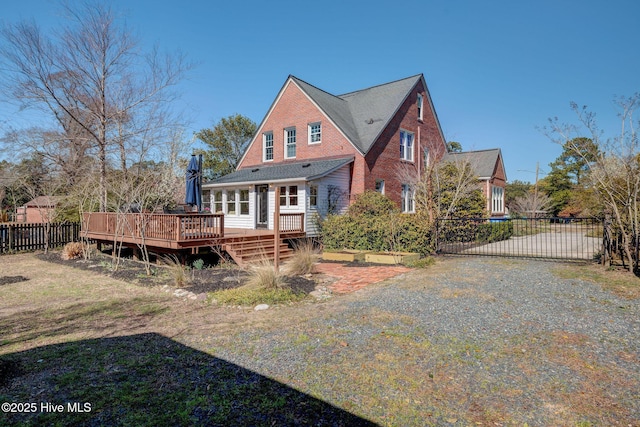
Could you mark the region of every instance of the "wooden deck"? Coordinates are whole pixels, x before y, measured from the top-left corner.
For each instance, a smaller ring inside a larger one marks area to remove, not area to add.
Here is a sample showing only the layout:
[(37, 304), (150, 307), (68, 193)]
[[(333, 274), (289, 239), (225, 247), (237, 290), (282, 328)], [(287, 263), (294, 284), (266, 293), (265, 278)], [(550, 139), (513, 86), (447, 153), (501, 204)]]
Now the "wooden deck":
[[(189, 251), (194, 254), (199, 253), (202, 248), (218, 247), (224, 250), (232, 243), (243, 242), (251, 242), (255, 246), (257, 241), (274, 242), (274, 230), (224, 228), (224, 214), (163, 214), (141, 213), (94, 213), (83, 214), (82, 236), (96, 241), (100, 244), (118, 242), (131, 247), (144, 244), (153, 252), (180, 252)], [(280, 213), (280, 234), (282, 239), (293, 239), (307, 236), (304, 230), (304, 213)]]

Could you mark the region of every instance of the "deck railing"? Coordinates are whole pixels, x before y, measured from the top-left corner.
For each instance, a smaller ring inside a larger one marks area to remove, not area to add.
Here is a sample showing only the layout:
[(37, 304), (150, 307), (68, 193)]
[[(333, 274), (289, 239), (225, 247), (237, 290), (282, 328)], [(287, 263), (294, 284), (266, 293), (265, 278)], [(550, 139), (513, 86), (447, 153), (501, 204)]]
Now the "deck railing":
[(185, 241), (224, 237), (224, 214), (177, 214), (127, 213), (102, 213), (94, 212), (83, 214), (83, 235), (95, 239), (97, 234), (110, 238), (116, 236), (132, 240), (148, 239), (170, 241)]
[(280, 228), (279, 226), (281, 232), (304, 232), (304, 213), (280, 213)]

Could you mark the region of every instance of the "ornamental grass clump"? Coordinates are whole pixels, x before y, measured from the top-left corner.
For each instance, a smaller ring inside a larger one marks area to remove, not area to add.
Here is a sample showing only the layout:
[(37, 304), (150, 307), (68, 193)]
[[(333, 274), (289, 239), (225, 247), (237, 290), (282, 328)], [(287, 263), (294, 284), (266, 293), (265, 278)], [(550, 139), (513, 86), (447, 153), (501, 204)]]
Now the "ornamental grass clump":
[(82, 242), (70, 242), (64, 246), (62, 251), (61, 256), (63, 260), (70, 260), (82, 258), (84, 255), (84, 250), (85, 248)]
[(315, 273), (315, 266), (319, 256), (319, 250), (311, 239), (304, 239), (294, 244), (294, 254), (285, 264), (284, 268), (287, 274), (291, 276), (297, 276)]
[(266, 258), (262, 258), (255, 263), (251, 264), (248, 270), (249, 275), (246, 284), (249, 287), (261, 289), (281, 289), (285, 283), (285, 275), (281, 272), (275, 270), (273, 262)]
[(180, 261), (177, 256), (173, 255), (168, 255), (163, 258), (163, 262), (167, 265), (169, 274), (172, 279), (175, 286), (179, 288), (184, 286), (189, 283), (189, 277), (188, 279), (187, 269)]

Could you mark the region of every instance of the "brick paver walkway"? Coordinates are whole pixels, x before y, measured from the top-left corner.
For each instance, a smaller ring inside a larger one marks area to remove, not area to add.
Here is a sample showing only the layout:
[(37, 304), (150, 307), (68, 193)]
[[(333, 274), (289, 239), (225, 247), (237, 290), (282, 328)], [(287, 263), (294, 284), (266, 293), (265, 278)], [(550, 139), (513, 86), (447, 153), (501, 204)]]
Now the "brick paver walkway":
[(346, 263), (321, 262), (317, 264), (317, 272), (338, 278), (339, 279), (327, 287), (334, 293), (350, 293), (365, 287), (370, 284), (376, 283), (412, 270), (408, 267), (392, 265), (362, 265)]

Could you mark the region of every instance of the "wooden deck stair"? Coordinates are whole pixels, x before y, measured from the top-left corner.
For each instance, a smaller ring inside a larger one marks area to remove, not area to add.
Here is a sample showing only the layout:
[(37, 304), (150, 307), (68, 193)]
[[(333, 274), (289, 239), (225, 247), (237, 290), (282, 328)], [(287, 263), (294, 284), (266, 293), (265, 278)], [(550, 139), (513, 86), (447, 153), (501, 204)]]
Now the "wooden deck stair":
[[(274, 235), (264, 235), (262, 236), (252, 236), (237, 240), (231, 241), (223, 245), (223, 249), (228, 253), (239, 266), (243, 267), (253, 262), (257, 262), (262, 260), (267, 259), (273, 262), (275, 252)], [(290, 258), (293, 254), (293, 250), (280, 238), (280, 261)]]

